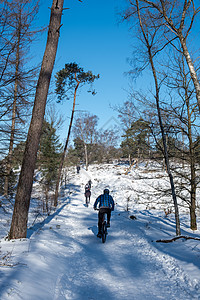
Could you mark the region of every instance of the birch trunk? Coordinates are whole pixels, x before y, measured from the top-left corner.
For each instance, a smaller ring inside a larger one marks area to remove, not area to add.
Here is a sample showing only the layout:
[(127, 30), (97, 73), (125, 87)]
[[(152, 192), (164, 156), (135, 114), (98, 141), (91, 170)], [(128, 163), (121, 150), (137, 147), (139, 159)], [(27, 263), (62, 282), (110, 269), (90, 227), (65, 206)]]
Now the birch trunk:
[[(179, 6), (181, 11), (177, 12), (181, 17), (180, 21), (176, 25), (176, 19), (173, 20), (172, 13), (174, 9), (176, 0), (165, 2), (167, 1), (159, 0), (156, 4), (155, 1), (145, 0), (141, 0), (141, 2), (144, 2), (151, 6), (152, 8), (157, 10), (160, 14), (160, 18), (163, 17), (166, 22), (165, 25), (177, 36), (180, 41), (184, 56), (186, 60), (190, 73), (194, 86), (195, 87), (197, 103), (200, 111), (200, 85), (197, 73), (195, 69), (194, 65), (187, 47), (187, 39), (194, 23), (195, 19), (200, 10), (200, 6), (195, 10), (195, 2), (191, 0), (186, 1), (182, 1), (183, 4), (181, 4), (181, 1)], [(186, 27), (186, 18), (190, 13), (190, 23)], [(185, 32), (185, 37), (183, 34), (183, 29)], [(171, 15), (167, 14), (170, 10)], [(169, 8), (171, 5), (171, 11)]]
[(192, 79), (195, 89), (196, 93), (196, 97), (199, 110), (200, 112), (200, 85), (193, 63), (188, 50), (185, 40), (182, 36), (179, 37), (183, 51), (183, 54), (186, 60), (190, 73), (190, 75)]

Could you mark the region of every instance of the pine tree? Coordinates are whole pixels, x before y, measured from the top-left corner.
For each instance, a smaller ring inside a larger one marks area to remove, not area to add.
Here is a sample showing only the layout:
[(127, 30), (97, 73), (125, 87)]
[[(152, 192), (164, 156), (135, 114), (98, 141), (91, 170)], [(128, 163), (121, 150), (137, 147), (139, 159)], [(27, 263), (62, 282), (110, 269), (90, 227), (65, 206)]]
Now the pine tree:
[(25, 125), (28, 119), (29, 111), (32, 105), (31, 101), (31, 90), (33, 90), (36, 69), (31, 67), (27, 67), (26, 61), (27, 62), (30, 45), (36, 36), (38, 30), (33, 30), (33, 22), (37, 15), (39, 7), (39, 1), (27, 0), (20, 0), (16, 1), (5, 1), (4, 6), (4, 11), (5, 25), (1, 24), (1, 28), (6, 28), (4, 33), (5, 37), (5, 43), (7, 50), (5, 54), (6, 58), (2, 54), (1, 59), (0, 75), (1, 79), (0, 81), (1, 97), (0, 103), (1, 107), (1, 116), (0, 131), (2, 135), (1, 146), (9, 151), (6, 159), (6, 163), (4, 189), (4, 195), (8, 196), (8, 191), (10, 176), (13, 166), (12, 162), (13, 158), (13, 149), (16, 142), (22, 140), (25, 135)]
[(33, 179), (38, 150), (44, 117), (45, 113), (46, 103), (52, 73), (58, 46), (59, 35), (59, 31), (61, 24), (61, 20), (64, 0), (53, 0), (51, 10), (51, 16), (50, 18), (48, 34), (45, 52), (43, 58), (40, 74), (38, 80), (35, 97), (33, 112), (26, 143), (26, 145), (19, 180), (16, 197), (9, 237), (10, 239), (25, 238), (27, 231), (28, 214), (32, 189)]
[(133, 122), (130, 128), (128, 128), (123, 136), (124, 140), (121, 144), (121, 147), (123, 151), (123, 155), (126, 156), (133, 158), (133, 156), (135, 156), (139, 154), (144, 156), (148, 155), (150, 148), (149, 144), (149, 140), (150, 130), (148, 122), (147, 122), (140, 118), (137, 121)]
[[(99, 74), (97, 75), (93, 75), (91, 71), (84, 72), (83, 68), (79, 67), (76, 63), (68, 63), (70, 64), (65, 64), (65, 67), (58, 72), (57, 71), (56, 78), (56, 93), (58, 97), (58, 101), (60, 102), (65, 99), (69, 99), (69, 93), (71, 92), (73, 96), (73, 105), (67, 137), (64, 148), (60, 163), (57, 182), (56, 186), (55, 195), (54, 206), (57, 206), (58, 193), (61, 176), (62, 170), (67, 149), (71, 132), (72, 125), (74, 116), (77, 93), (78, 88), (83, 85), (88, 84), (93, 85), (91, 84), (95, 81), (94, 80), (99, 78)], [(92, 94), (95, 95), (95, 91), (92, 91)]]
[(56, 134), (56, 130), (53, 125), (53, 123), (49, 123), (45, 120), (44, 119), (42, 133), (40, 143), (40, 153), (38, 163), (41, 171), (42, 177), (42, 183), (45, 191), (46, 201), (46, 210), (48, 213), (49, 209), (48, 201), (49, 199), (49, 194), (50, 190), (53, 190), (55, 185), (58, 173), (59, 163), (60, 159), (61, 147), (58, 136)]

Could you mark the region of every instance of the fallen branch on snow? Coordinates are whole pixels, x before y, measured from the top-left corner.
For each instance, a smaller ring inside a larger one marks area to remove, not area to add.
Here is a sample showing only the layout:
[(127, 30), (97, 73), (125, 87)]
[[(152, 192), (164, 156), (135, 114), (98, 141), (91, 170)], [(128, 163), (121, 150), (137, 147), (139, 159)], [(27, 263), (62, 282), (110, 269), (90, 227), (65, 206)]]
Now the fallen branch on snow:
[(191, 237), (187, 236), (178, 236), (171, 239), (167, 240), (156, 240), (156, 242), (170, 243), (171, 242), (175, 241), (175, 240), (183, 238), (184, 239), (189, 240), (187, 239), (199, 240), (200, 242), (200, 238)]

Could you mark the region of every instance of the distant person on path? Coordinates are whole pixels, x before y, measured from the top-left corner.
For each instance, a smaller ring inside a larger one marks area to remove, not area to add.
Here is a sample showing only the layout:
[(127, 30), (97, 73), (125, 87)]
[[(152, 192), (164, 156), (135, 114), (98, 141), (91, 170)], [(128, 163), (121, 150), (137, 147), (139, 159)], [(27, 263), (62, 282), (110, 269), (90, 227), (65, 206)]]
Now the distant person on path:
[(77, 165), (77, 174), (79, 174), (80, 169), (80, 165)]
[(85, 198), (86, 202), (87, 207), (89, 202), (90, 203), (91, 192), (90, 189), (90, 185), (87, 183), (85, 186), (85, 196), (86, 200)]
[(114, 201), (111, 195), (109, 195), (109, 191), (108, 189), (104, 189), (104, 193), (99, 196), (98, 197), (95, 202), (94, 205), (94, 209), (96, 210), (98, 205), (99, 210), (98, 217), (98, 232), (97, 237), (100, 237), (101, 239), (102, 222), (104, 213), (108, 214), (107, 215), (107, 227), (110, 227), (110, 225), (111, 211), (114, 211)]
[(91, 187), (92, 181), (90, 180), (89, 179), (88, 184), (91, 190)]

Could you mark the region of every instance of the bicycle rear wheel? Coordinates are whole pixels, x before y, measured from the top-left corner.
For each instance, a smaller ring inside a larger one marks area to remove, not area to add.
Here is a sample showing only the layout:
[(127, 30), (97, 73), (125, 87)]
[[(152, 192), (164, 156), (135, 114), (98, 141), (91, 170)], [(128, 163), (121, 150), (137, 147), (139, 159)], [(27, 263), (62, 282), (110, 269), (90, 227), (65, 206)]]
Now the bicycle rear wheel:
[(106, 242), (106, 238), (107, 232), (106, 222), (103, 222), (102, 227), (102, 243), (105, 243)]

